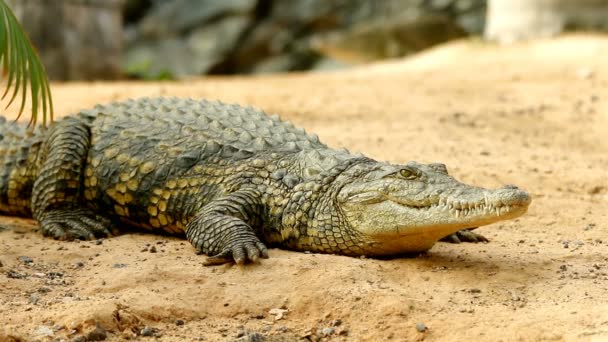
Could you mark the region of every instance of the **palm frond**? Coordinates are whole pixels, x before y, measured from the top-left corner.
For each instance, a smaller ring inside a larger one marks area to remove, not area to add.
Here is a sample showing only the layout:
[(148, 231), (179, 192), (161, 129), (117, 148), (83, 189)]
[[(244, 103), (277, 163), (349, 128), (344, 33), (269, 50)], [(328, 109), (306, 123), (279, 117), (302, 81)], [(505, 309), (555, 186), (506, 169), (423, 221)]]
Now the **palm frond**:
[(38, 119), (39, 110), (42, 112), (42, 125), (46, 126), (48, 120), (53, 121), (53, 108), (50, 87), (44, 67), (20, 24), (4, 0), (0, 0), (0, 67), (3, 73), (3, 77), (7, 79), (6, 88), (0, 99), (9, 98), (6, 109), (12, 104), (19, 94), (21, 95), (20, 107), (18, 118), (23, 114), (29, 89), (31, 108), (30, 126), (35, 125)]

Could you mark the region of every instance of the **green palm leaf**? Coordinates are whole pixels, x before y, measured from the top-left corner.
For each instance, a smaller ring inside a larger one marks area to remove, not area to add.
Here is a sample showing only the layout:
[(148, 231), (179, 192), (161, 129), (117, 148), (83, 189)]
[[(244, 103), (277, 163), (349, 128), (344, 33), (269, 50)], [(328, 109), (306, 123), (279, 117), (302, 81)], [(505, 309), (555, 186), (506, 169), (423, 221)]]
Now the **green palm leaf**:
[(0, 66), (7, 81), (6, 88), (1, 98), (9, 98), (7, 108), (12, 104), (19, 94), (21, 94), (20, 108), (18, 118), (23, 114), (29, 90), (32, 109), (30, 121), (30, 125), (36, 125), (39, 111), (42, 111), (42, 125), (46, 127), (47, 119), (53, 121), (53, 109), (50, 89), (47, 76), (44, 67), (21, 26), (4, 0), (0, 0)]

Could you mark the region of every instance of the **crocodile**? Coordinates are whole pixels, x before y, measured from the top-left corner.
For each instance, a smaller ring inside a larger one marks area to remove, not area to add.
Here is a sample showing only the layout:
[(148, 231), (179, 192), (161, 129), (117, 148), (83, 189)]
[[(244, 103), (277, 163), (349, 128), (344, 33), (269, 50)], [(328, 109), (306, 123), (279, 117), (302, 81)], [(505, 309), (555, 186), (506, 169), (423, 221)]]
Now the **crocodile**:
[(63, 240), (103, 238), (118, 233), (118, 227), (130, 227), (185, 236), (199, 253), (208, 255), (204, 264), (249, 263), (268, 257), (267, 245), (294, 250), (357, 256), (384, 257), (424, 252), (440, 240), (486, 241), (473, 228), (516, 217), (525, 213), (531, 201), (529, 194), (513, 185), (492, 190), (463, 184), (448, 174), (445, 164), (411, 162), (401, 165), (377, 161), (366, 156), (328, 147), (317, 136), (258, 109), (214, 101), (161, 97), (133, 99), (95, 106), (55, 121), (49, 126), (32, 129), (18, 122), (0, 120), (0, 212), (7, 215), (34, 217), (44, 235)]

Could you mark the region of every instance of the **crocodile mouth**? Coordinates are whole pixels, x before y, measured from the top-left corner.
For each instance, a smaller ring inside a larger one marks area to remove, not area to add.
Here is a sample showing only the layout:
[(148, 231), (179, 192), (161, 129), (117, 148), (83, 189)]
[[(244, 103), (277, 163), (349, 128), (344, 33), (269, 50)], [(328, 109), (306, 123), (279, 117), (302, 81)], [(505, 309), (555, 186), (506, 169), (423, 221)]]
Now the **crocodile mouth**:
[(473, 200), (467, 200), (455, 199), (448, 197), (435, 196), (422, 199), (411, 199), (406, 196), (399, 196), (399, 194), (391, 194), (375, 191), (371, 191), (354, 195), (349, 200), (353, 201), (366, 205), (371, 205), (383, 202), (391, 202), (407, 210), (411, 210), (422, 214), (426, 212), (430, 213), (448, 213), (452, 218), (461, 219), (481, 217), (499, 217), (515, 213), (524, 213), (530, 203), (530, 198), (528, 194), (522, 190), (510, 188), (504, 188), (492, 191), (484, 192), (480, 198)]
[(483, 216), (494, 215), (499, 217), (514, 211), (518, 211), (527, 206), (529, 204), (516, 201), (505, 203), (501, 201), (499, 202), (491, 201), (486, 197), (479, 201), (471, 202), (451, 200), (447, 198), (440, 198), (434, 202), (426, 203), (412, 203), (408, 201), (403, 201), (398, 197), (386, 194), (383, 194), (385, 200), (392, 202), (407, 208), (419, 211), (436, 211), (447, 212), (451, 215), (456, 218), (471, 216)]
[(373, 253), (380, 255), (389, 255), (399, 253), (419, 252), (429, 249), (440, 239), (462, 229), (474, 228), (521, 216), (526, 212), (531, 200), (526, 192), (513, 186), (507, 186), (500, 189), (491, 190), (473, 187), (452, 187), (441, 190), (433, 190), (431, 194), (425, 194), (424, 190), (413, 189), (391, 192), (372, 190), (355, 192), (351, 190), (341, 201), (341, 209), (350, 225), (375, 246)]

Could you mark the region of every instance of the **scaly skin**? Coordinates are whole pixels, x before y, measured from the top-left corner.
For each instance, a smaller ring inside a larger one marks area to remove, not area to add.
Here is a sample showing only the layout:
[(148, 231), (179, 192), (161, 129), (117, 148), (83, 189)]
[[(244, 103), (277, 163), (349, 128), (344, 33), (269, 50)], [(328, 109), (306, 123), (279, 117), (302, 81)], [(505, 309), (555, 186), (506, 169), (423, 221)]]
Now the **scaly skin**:
[(378, 162), (366, 157), (328, 148), (317, 137), (258, 110), (214, 102), (169, 98), (145, 98), (100, 106), (57, 121), (48, 129), (27, 135), (23, 127), (13, 123), (0, 122), (0, 156), (3, 166), (0, 172), (0, 211), (10, 215), (32, 216), (39, 221), (43, 234), (59, 239), (88, 239), (110, 235), (111, 228), (120, 223), (147, 229), (185, 235), (197, 250), (211, 256), (206, 261), (211, 264), (233, 261), (243, 263), (267, 257), (266, 244), (297, 250), (352, 255), (384, 256), (419, 252), (429, 249), (440, 239), (477, 241), (485, 239), (467, 229), (519, 216), (525, 212), (530, 202), (528, 194), (512, 186), (489, 190), (463, 184), (448, 175), (443, 164), (418, 164), (396, 165)]

